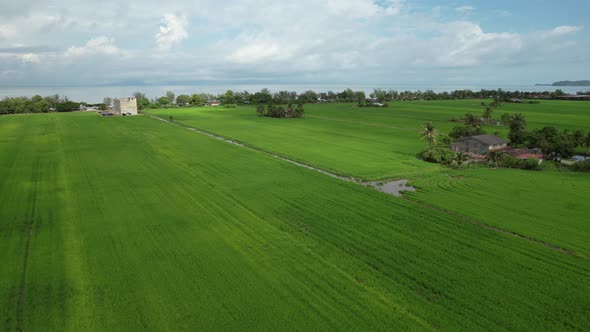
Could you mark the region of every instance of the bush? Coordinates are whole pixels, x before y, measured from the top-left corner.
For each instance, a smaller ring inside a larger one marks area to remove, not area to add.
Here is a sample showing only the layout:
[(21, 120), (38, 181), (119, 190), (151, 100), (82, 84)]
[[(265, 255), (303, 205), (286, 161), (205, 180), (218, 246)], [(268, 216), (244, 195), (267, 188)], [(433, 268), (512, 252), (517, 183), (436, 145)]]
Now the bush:
[(428, 162), (449, 165), (453, 162), (456, 156), (455, 152), (447, 147), (442, 145), (435, 145), (434, 147), (430, 147), (422, 152), (420, 154), (420, 158)]
[(570, 169), (574, 171), (583, 172), (590, 172), (590, 159), (582, 161), (573, 164), (569, 166)]
[(286, 109), (282, 106), (276, 106), (270, 105), (265, 109), (264, 105), (258, 105), (256, 109), (257, 115), (261, 117), (263, 116), (267, 117), (280, 118), (302, 118), (304, 113), (303, 103), (299, 103), (293, 110), (292, 104), (289, 104)]
[(534, 158), (529, 158), (525, 160), (521, 160), (521, 168), (527, 170), (541, 170), (541, 168), (538, 160)]
[(528, 170), (542, 170), (539, 164), (539, 160), (534, 158), (529, 158), (525, 160), (522, 160), (515, 157), (507, 154), (503, 154), (500, 158), (498, 162), (498, 166), (508, 168), (514, 168)]

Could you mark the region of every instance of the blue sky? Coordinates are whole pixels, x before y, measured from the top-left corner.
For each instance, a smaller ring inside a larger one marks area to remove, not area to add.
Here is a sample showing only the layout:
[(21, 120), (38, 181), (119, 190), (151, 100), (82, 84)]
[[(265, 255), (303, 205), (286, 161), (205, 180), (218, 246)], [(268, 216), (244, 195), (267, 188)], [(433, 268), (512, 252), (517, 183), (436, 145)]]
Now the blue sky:
[(434, 84), (528, 84), (569, 79), (590, 79), (590, 40), (588, 36), (590, 1), (515, 1), (339, 0), (302, 0), (298, 1), (242, 0), (120, 1), (28, 0), (22, 1), (0, 0), (0, 86), (46, 86), (196, 83), (210, 82), (223, 83), (345, 84), (374, 85), (427, 83)]

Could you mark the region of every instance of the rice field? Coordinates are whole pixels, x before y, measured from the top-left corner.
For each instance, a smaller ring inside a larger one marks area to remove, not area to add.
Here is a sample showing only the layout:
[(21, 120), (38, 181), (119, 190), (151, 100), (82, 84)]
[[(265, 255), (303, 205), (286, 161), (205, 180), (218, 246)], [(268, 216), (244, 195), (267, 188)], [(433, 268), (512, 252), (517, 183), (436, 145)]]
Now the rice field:
[(537, 172), (509, 169), (481, 169), (457, 171), (449, 170), (443, 172), (427, 174), (411, 182), (419, 191), (415, 193), (407, 193), (407, 197), (417, 201), (451, 211), (478, 221), (566, 249), (586, 258), (590, 257), (590, 244), (587, 239), (590, 232), (590, 206), (588, 202), (590, 195), (590, 175), (581, 173), (551, 171)]
[[(461, 100), (457, 101), (432, 101), (394, 102), (387, 108), (358, 108), (351, 104), (324, 104), (306, 105), (306, 118), (289, 120), (256, 117), (254, 107), (227, 108), (207, 107), (184, 109), (150, 110), (149, 113), (167, 118), (171, 115), (178, 122), (246, 143), (257, 148), (269, 151), (340, 174), (370, 180), (394, 178), (414, 177), (426, 171), (437, 171), (439, 166), (418, 161), (415, 155), (427, 145), (419, 135), (425, 121), (432, 121), (440, 132), (444, 133), (461, 124), (449, 120), (461, 118), (467, 111), (480, 115), (482, 111), (481, 100)], [(550, 125), (565, 129), (582, 129), (590, 132), (590, 103), (571, 101), (543, 101), (539, 104), (504, 104), (494, 111), (494, 117), (499, 119), (502, 113), (523, 113), (529, 123), (529, 128), (540, 128)], [(508, 128), (490, 126), (485, 130), (506, 137)]]
[[(378, 177), (399, 172), (416, 175), (411, 181), (421, 190), (409, 199), (398, 199), (353, 183), (347, 183), (269, 156), (262, 151), (236, 146), (144, 116), (124, 118), (102, 118), (90, 113), (0, 116), (0, 308), (2, 329), (7, 330), (482, 330), (582, 330), (590, 326), (590, 261), (583, 255), (571, 255), (535, 242), (470, 222), (461, 215), (444, 212), (437, 204), (450, 210), (457, 207), (451, 194), (439, 203), (435, 198), (444, 171), (416, 160), (396, 162), (392, 166), (379, 154), (387, 149), (392, 128), (351, 123), (346, 117), (332, 122), (315, 117), (335, 116), (310, 109), (308, 117), (290, 131), (276, 122), (264, 122), (248, 110), (237, 109), (232, 111), (164, 111), (181, 121), (234, 138), (308, 162), (358, 176)], [(552, 238), (583, 253), (588, 249), (582, 238), (587, 231), (582, 225), (576, 238), (570, 226)], [(391, 161), (411, 153), (410, 135), (415, 135), (409, 124), (399, 137), (400, 145), (387, 154)], [(580, 188), (572, 178), (563, 188)], [(420, 183), (418, 174), (433, 176), (432, 182), (426, 178)], [(267, 146), (255, 144), (279, 137)], [(252, 143), (244, 138), (265, 137)], [(463, 213), (480, 218), (472, 209)]]

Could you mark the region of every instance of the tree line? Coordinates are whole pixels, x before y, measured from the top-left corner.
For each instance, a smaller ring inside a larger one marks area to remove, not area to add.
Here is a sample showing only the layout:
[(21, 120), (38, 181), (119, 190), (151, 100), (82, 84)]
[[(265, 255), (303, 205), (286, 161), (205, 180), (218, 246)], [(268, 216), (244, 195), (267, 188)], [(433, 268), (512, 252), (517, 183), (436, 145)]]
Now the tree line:
[[(323, 93), (310, 90), (300, 93), (285, 90), (273, 92), (266, 88), (254, 93), (247, 91), (236, 92), (229, 90), (221, 94), (198, 93), (177, 95), (171, 91), (167, 91), (165, 95), (149, 99), (141, 92), (136, 92), (132, 95), (138, 100), (138, 109), (152, 108), (202, 106), (211, 101), (217, 101), (225, 105), (240, 105), (244, 104), (263, 105), (273, 104), (278, 105), (286, 105), (290, 103), (310, 103), (331, 102), (354, 103), (361, 107), (370, 106), (375, 102), (382, 103), (393, 101), (432, 100), (479, 99), (494, 99), (494, 103), (498, 102), (509, 102), (514, 99), (547, 98), (555, 98), (566, 94), (562, 90), (531, 92), (495, 90), (485, 90), (473, 91), (468, 89), (437, 93), (432, 90), (419, 91), (404, 91), (375, 89), (367, 95), (364, 91), (355, 91), (349, 88), (339, 92), (328, 91)], [(106, 99), (105, 104), (109, 106)]]
[[(494, 99), (493, 103), (510, 102), (515, 99), (544, 98), (555, 98), (565, 94), (562, 90), (533, 92), (493, 90), (485, 90), (473, 91), (468, 89), (437, 93), (432, 90), (419, 91), (405, 91), (374, 89), (367, 97), (365, 91), (354, 91), (349, 88), (339, 92), (318, 92), (311, 90), (300, 93), (285, 90), (273, 92), (266, 88), (254, 93), (246, 91), (236, 92), (229, 90), (221, 94), (198, 93), (177, 95), (172, 91), (167, 91), (163, 97), (147, 98), (146, 94), (138, 91), (132, 94), (137, 99), (138, 109), (177, 107), (202, 106), (211, 101), (217, 101), (225, 105), (240, 105), (244, 104), (263, 105), (287, 105), (291, 103), (308, 103), (331, 102), (354, 103), (361, 107), (366, 106), (372, 106), (376, 102), (383, 104), (390, 101), (433, 100), (478, 99)], [(31, 98), (23, 97), (7, 97), (0, 101), (0, 114), (25, 113), (63, 112), (79, 110), (80, 105), (96, 106), (103, 110), (113, 106), (114, 99), (106, 96), (101, 104), (91, 104), (74, 102), (65, 97), (54, 95), (46, 97), (36, 96)]]
[(81, 105), (92, 106), (85, 103), (74, 102), (65, 97), (60, 97), (58, 94), (50, 96), (44, 97), (37, 95), (30, 98), (26, 97), (7, 97), (0, 101), (0, 115), (5, 114), (37, 113), (60, 112), (70, 112), (79, 110)]

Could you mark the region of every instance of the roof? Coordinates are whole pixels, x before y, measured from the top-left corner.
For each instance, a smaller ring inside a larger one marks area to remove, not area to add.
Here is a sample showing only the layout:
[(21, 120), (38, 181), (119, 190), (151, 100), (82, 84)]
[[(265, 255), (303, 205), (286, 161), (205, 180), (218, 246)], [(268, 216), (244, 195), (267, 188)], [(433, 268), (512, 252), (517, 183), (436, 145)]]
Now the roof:
[(507, 141), (499, 137), (494, 135), (487, 134), (485, 135), (481, 135), (466, 137), (459, 140), (458, 141), (468, 140), (469, 139), (473, 139), (483, 144), (488, 145), (500, 145), (507, 144)]
[(527, 153), (525, 154), (517, 155), (516, 158), (519, 159), (527, 159), (531, 158), (538, 159), (542, 159), (543, 157), (542, 155), (538, 154), (531, 153)]

